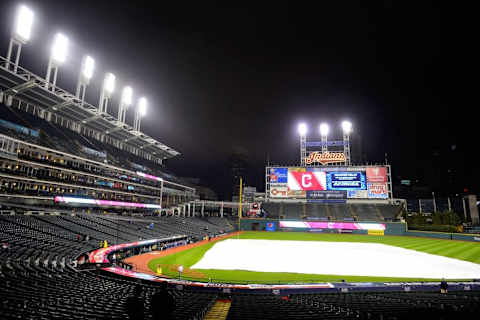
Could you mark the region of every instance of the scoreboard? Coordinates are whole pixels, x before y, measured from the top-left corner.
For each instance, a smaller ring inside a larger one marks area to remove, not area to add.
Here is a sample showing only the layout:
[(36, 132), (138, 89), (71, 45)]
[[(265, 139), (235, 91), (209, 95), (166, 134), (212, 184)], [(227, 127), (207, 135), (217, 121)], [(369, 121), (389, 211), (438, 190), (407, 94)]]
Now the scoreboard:
[(267, 197), (272, 198), (291, 198), (316, 200), (337, 199), (388, 199), (391, 188), (389, 187), (390, 177), (390, 170), (389, 166), (351, 166), (347, 167), (333, 166), (327, 166), (323, 167), (267, 167), (266, 171), (267, 177)]

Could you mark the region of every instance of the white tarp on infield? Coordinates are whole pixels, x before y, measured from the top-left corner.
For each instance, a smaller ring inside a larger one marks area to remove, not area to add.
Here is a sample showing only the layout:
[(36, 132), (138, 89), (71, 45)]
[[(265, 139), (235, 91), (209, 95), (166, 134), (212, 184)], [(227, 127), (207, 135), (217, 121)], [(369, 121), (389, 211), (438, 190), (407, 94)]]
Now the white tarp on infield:
[(244, 240), (229, 239), (219, 242), (206, 252), (203, 258), (191, 268), (201, 269), (244, 270), (266, 272), (290, 272), (314, 274), (395, 277), (464, 279), (480, 278), (480, 264), (460, 260), (377, 243), (339, 242), (306, 241), (262, 240)]

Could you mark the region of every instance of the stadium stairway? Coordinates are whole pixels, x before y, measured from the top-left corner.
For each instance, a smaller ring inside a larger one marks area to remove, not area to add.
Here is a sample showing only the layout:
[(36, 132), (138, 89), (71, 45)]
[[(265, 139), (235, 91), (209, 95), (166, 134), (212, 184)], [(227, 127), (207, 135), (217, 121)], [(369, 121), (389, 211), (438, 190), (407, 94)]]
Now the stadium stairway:
[(222, 299), (220, 298), (215, 302), (211, 308), (207, 313), (204, 319), (205, 320), (222, 320), (226, 319), (231, 305), (231, 300), (229, 299)]

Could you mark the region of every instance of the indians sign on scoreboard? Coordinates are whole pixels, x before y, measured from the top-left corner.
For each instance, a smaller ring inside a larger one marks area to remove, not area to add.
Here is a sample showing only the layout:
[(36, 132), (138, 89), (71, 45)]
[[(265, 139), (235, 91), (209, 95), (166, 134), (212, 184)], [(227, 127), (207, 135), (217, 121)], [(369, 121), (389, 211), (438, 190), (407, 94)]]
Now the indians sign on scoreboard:
[(295, 198), (318, 199), (339, 199), (343, 198), (370, 199), (388, 199), (388, 180), (386, 167), (333, 167), (329, 168), (321, 167), (310, 168), (306, 167), (285, 167), (281, 168), (270, 168), (269, 174), (270, 190), (270, 198)]

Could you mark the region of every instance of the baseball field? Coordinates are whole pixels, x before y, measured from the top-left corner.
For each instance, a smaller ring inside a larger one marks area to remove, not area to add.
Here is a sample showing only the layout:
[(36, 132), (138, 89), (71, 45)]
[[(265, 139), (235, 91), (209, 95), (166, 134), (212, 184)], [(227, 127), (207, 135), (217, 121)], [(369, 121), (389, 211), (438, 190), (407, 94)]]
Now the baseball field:
[(334, 282), (344, 280), (350, 282), (389, 282), (412, 281), (437, 281), (443, 278), (451, 280), (463, 280), (480, 279), (480, 244), (472, 242), (401, 236), (379, 236), (344, 234), (332, 234), (285, 232), (244, 232), (236, 236), (205, 244), (152, 259), (148, 262), (148, 267), (155, 273), (159, 265), (164, 275), (171, 277), (179, 277), (178, 266), (183, 265), (184, 271), (180, 276), (184, 279), (206, 281), (238, 283), (281, 283), (304, 282)]

